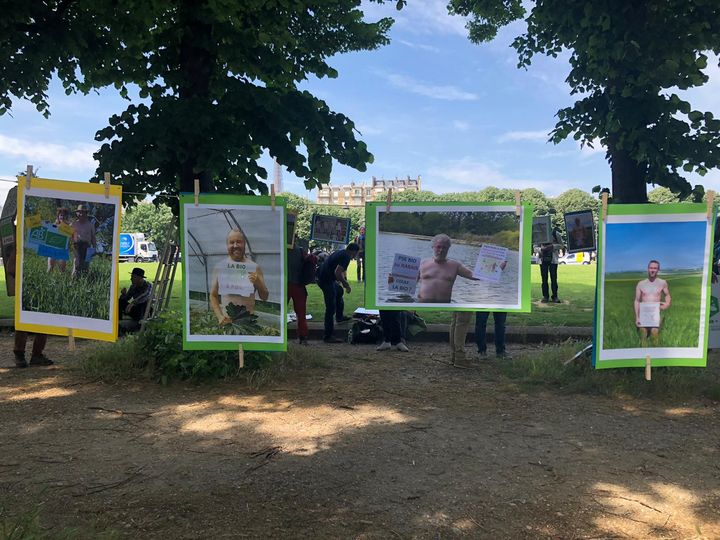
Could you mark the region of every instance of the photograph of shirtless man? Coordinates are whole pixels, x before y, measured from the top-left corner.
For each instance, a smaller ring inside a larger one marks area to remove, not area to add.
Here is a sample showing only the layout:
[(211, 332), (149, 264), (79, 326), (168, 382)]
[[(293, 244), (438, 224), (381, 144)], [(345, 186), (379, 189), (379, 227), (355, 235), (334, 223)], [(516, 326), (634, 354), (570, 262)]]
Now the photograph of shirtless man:
[(636, 288), (634, 305), (636, 322), (635, 323), (639, 330), (641, 339), (642, 346), (646, 347), (648, 335), (650, 335), (652, 345), (657, 347), (658, 343), (660, 326), (653, 326), (649, 327), (643, 326), (641, 319), (640, 312), (642, 303), (659, 303), (659, 311), (663, 311), (670, 307), (671, 302), (671, 298), (667, 281), (658, 277), (660, 269), (660, 263), (656, 260), (651, 260), (648, 265), (647, 271), (648, 277), (638, 282)]

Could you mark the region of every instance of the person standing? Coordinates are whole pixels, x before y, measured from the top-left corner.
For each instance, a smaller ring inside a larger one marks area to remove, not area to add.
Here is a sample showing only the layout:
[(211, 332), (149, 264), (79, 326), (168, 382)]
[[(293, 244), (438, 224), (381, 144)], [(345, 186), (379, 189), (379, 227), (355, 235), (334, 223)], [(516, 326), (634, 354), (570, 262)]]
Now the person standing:
[(399, 351), (404, 352), (410, 351), (403, 340), (405, 336), (406, 322), (406, 314), (404, 311), (390, 310), (379, 310), (380, 317), (383, 331), (383, 342), (377, 347), (376, 351), (385, 351), (394, 348)]
[(80, 204), (76, 210), (76, 220), (72, 223), (73, 233), (72, 239), (73, 245), (73, 264), (72, 277), (76, 279), (79, 275), (87, 273), (89, 265), (86, 260), (88, 248), (92, 246), (95, 250), (97, 247), (96, 237), (94, 224), (88, 218), (88, 209), (86, 205)]
[(342, 298), (343, 288), (349, 295), (351, 288), (346, 278), (347, 265), (357, 256), (360, 247), (355, 243), (349, 243), (346, 248), (335, 251), (326, 259), (319, 271), (317, 282), (323, 293), (325, 305), (324, 328), (324, 336), (323, 340), (327, 343), (337, 343), (341, 341), (334, 337), (334, 323), (336, 316), (339, 323), (347, 319), (343, 316), (344, 302)]
[(359, 250), (357, 258), (357, 281), (361, 282), (365, 281), (365, 227), (360, 227), (358, 236), (356, 237), (355, 242), (359, 245)]
[(306, 318), (306, 307), (308, 294), (305, 282), (303, 268), (306, 263), (315, 265), (315, 261), (309, 258), (315, 259), (313, 255), (305, 252), (303, 248), (296, 246), (287, 250), (288, 275), (288, 291), (287, 296), (288, 302), (292, 300), (297, 322), (297, 333), (299, 345), (308, 345), (308, 326)]
[[(63, 207), (58, 207), (56, 211), (56, 219), (54, 224), (57, 228), (61, 225), (68, 225), (68, 221), (69, 213), (68, 209)], [(60, 272), (65, 272), (67, 261), (62, 259), (56, 259), (48, 256), (48, 272), (51, 272), (56, 266)]]
[(505, 340), (507, 312), (478, 312), (477, 311), (475, 325), (475, 338), (479, 356), (487, 356), (487, 345), (486, 332), (487, 324), (490, 314), (492, 313), (494, 324), (494, 340), (496, 355), (498, 358), (509, 359), (509, 355), (506, 353)]
[[(551, 301), (554, 303), (560, 303), (558, 296), (557, 272), (559, 260), (559, 253), (563, 246), (557, 230), (553, 230), (553, 242), (541, 244), (540, 253), (540, 267), (542, 283), (542, 291), (543, 297), (541, 303), (547, 303)], [(551, 286), (547, 285), (550, 278)], [(553, 293), (550, 298), (550, 291)]]

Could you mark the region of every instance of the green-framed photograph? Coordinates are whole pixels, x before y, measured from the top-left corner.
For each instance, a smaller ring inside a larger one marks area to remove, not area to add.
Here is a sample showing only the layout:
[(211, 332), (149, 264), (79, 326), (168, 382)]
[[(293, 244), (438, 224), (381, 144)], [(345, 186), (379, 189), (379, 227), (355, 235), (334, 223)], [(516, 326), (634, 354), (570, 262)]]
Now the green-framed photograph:
[(238, 349), (283, 351), (287, 349), (286, 320), (286, 245), (287, 225), (285, 199), (277, 198), (273, 207), (271, 198), (266, 196), (248, 196), (201, 194), (197, 205), (193, 195), (184, 195), (180, 198), (180, 212), (182, 237), (184, 318), (183, 325), (183, 348), (187, 350), (225, 350)]
[(389, 309), (530, 312), (530, 270), (532, 215), (531, 204), (522, 204), (518, 209), (514, 203), (494, 202), (396, 202), (388, 209), (386, 202), (366, 203), (366, 273), (365, 305), (369, 309)]
[(644, 367), (649, 355), (652, 366), (705, 366), (707, 361), (708, 327), (710, 308), (710, 283), (714, 219), (707, 219), (707, 208), (705, 204), (625, 205), (609, 205), (606, 218), (600, 221), (598, 241), (598, 279), (596, 325), (594, 351), (596, 368)]

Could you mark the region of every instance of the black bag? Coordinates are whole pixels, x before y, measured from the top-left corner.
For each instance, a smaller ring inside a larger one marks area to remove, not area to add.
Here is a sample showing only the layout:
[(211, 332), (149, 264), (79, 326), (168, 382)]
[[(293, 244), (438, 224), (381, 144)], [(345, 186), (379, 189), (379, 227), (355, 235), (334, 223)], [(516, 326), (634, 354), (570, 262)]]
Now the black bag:
[(317, 257), (311, 254), (303, 260), (301, 270), (301, 279), (303, 285), (307, 285), (315, 283), (317, 278), (318, 270), (319, 267)]
[(353, 344), (365, 343), (366, 344), (376, 344), (383, 340), (383, 331), (378, 317), (364, 317), (354, 322), (348, 332), (348, 343)]

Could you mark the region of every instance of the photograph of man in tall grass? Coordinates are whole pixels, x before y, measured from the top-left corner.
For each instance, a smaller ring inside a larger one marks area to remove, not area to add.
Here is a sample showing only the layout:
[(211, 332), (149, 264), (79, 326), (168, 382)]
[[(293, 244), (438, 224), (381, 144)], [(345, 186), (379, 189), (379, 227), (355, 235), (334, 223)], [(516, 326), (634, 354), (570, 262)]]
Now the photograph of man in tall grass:
[(116, 205), (73, 199), (65, 199), (25, 194), (23, 214), (24, 223), (21, 306), (23, 311), (28, 311), (110, 321), (112, 270), (112, 257), (115, 223)]
[(602, 342), (604, 350), (643, 348), (697, 348), (701, 343), (702, 319), (707, 259), (707, 223), (703, 221), (656, 221), (645, 223), (607, 223), (605, 230), (605, 251), (603, 255), (603, 331)]

